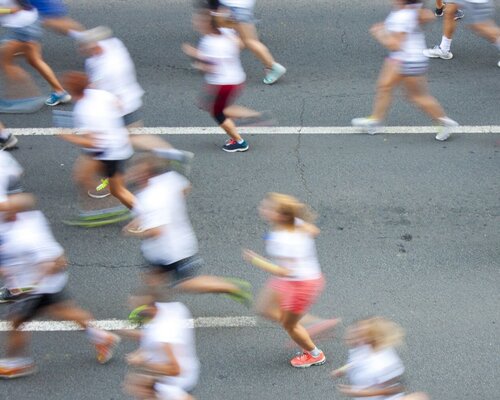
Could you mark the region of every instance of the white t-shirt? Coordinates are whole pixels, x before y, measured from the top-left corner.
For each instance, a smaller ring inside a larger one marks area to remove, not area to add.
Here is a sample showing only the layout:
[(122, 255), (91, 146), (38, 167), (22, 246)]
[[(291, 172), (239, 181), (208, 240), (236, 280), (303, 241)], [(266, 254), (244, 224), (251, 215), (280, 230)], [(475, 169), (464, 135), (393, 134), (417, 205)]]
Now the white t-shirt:
[(237, 85), (242, 83), (246, 80), (246, 75), (242, 67), (240, 59), (240, 49), (236, 34), (232, 29), (228, 29), (222, 28), (219, 35), (211, 34), (203, 36), (199, 42), (198, 49), (205, 61), (211, 64), (212, 71), (205, 74), (205, 80), (208, 84), (217, 85)]
[(293, 231), (282, 230), (269, 232), (266, 236), (265, 242), (266, 252), (276, 264), (289, 270), (292, 273), (284, 279), (291, 280), (309, 280), (321, 278), (321, 271), (317, 256), (314, 238), (306, 232), (297, 229)]
[(425, 36), (419, 24), (419, 9), (422, 8), (418, 6), (416, 7), (408, 7), (396, 10), (391, 12), (385, 21), (385, 27), (389, 32), (398, 33), (405, 33), (406, 36), (399, 51), (394, 51), (389, 54), (391, 58), (407, 62), (422, 62), (428, 59), (423, 55), (423, 51), (426, 47)]
[(135, 67), (128, 51), (122, 42), (116, 38), (112, 38), (97, 42), (102, 49), (102, 54), (90, 57), (85, 62), (85, 69), (94, 88), (107, 91), (113, 93), (119, 100), (123, 115), (131, 113), (139, 109), (142, 105), (143, 90), (137, 81)]
[(176, 359), (180, 367), (180, 374), (177, 376), (168, 376), (161, 378), (156, 385), (159, 386), (163, 385), (176, 386), (186, 391), (192, 390), (198, 382), (200, 365), (196, 352), (194, 329), (190, 324), (191, 314), (184, 304), (177, 302), (169, 303), (156, 303), (158, 310), (157, 314), (149, 323), (145, 325), (140, 343), (140, 349), (146, 352), (148, 360), (156, 363), (168, 362), (167, 356), (161, 348), (163, 344), (170, 344)]
[(220, 3), (225, 6), (228, 7), (232, 7), (245, 8), (249, 9), (253, 8), (255, 4), (255, 0), (221, 0)]
[(150, 263), (164, 265), (170, 264), (195, 255), (198, 250), (197, 240), (189, 219), (184, 192), (190, 185), (189, 181), (182, 175), (174, 171), (171, 171), (150, 179), (146, 188), (136, 194), (137, 203), (133, 210), (137, 214), (142, 229), (161, 228), (162, 232), (160, 236), (142, 240), (142, 251), (144, 256)]
[(2, 268), (6, 274), (6, 284), (7, 288), (36, 287), (34, 293), (56, 293), (62, 290), (67, 283), (68, 277), (66, 272), (49, 275), (44, 275), (40, 270), (40, 263), (52, 261), (64, 254), (64, 250), (54, 238), (47, 220), (41, 211), (28, 211), (17, 214), (15, 221), (3, 223), (1, 227), (1, 245), (0, 256)]
[[(363, 389), (383, 384), (399, 377), (404, 374), (404, 367), (399, 357), (394, 348), (386, 348), (375, 352), (369, 345), (364, 345), (350, 350), (348, 362), (350, 366), (348, 370), (348, 377), (351, 385), (359, 389)], [(402, 398), (404, 394), (400, 393), (395, 395), (370, 397), (370, 400), (394, 400)], [(359, 400), (363, 398), (356, 398)]]
[(94, 158), (101, 160), (124, 160), (130, 158), (134, 152), (129, 140), (129, 133), (125, 126), (122, 118), (123, 114), (119, 106), (119, 102), (116, 96), (106, 91), (93, 89), (85, 89), (83, 98), (76, 103), (73, 112), (75, 128), (84, 133), (92, 133), (96, 137), (97, 146), (90, 150), (103, 152)]
[(19, 163), (7, 152), (1, 151), (0, 154), (0, 202), (6, 201), (9, 188), (12, 183), (20, 180), (23, 170)]
[[(30, 10), (21, 10), (15, 13), (11, 14), (0, 14), (0, 23), (3, 27), (10, 28), (22, 28), (30, 25), (34, 23), (38, 18), (38, 11), (34, 8)], [(0, 0), (0, 8), (16, 8), (20, 6), (16, 1), (12, 0)]]

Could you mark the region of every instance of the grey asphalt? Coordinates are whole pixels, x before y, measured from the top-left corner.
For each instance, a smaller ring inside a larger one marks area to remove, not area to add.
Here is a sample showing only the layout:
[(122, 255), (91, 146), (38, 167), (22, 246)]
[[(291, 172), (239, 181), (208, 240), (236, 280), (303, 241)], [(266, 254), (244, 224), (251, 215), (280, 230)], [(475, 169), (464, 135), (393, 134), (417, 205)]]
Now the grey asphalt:
[[(243, 277), (251, 281), (257, 293), (266, 275), (241, 262), (241, 247), (249, 247), (261, 251), (265, 225), (257, 218), (256, 205), (268, 190), (295, 194), (315, 208), (322, 233), (317, 242), (319, 257), (329, 285), (312, 311), (323, 316), (342, 316), (345, 324), (368, 315), (385, 315), (400, 323), (407, 331), (407, 343), (400, 352), (407, 369), (406, 381), (412, 390), (425, 390), (434, 399), (496, 399), (498, 395), (498, 326), (500, 238), (499, 135), (457, 135), (445, 143), (437, 143), (430, 134), (365, 136), (281, 135), (247, 137), (252, 150), (244, 154), (227, 155), (218, 149), (224, 139), (222, 135), (168, 136), (173, 145), (196, 153), (191, 179), (195, 188), (189, 200), (190, 212), (208, 273)], [(319, 1), (306, 6), (301, 2), (263, 2), (259, 6), (261, 36), (291, 69), (285, 81), (271, 88), (260, 85), (260, 69), (251, 57), (244, 57), (250, 81), (241, 102), (277, 111), (282, 125), (347, 125), (354, 112), (367, 113), (373, 94), (373, 83), (384, 53), (366, 36), (367, 27), (387, 14), (386, 2), (340, 2), (333, 7)], [(71, 262), (70, 291), (81, 305), (91, 310), (98, 319), (126, 317), (126, 297), (137, 285), (139, 268), (143, 263), (136, 240), (121, 237), (119, 225), (87, 231), (66, 226), (60, 221), (76, 212), (71, 169), (77, 150), (53, 137), (21, 137), (19, 149), (13, 153), (26, 169), (25, 187), (36, 194)], [(279, 328), (260, 323), (256, 328), (222, 328), (197, 330), (197, 346), (202, 365), (202, 378), (194, 394), (200, 399), (282, 399), (297, 398), (340, 399), (328, 372), (345, 361), (347, 349), (339, 338), (320, 343), (329, 360), (325, 366), (297, 372), (287, 364), (294, 352), (284, 347), (286, 336)], [(107, 22), (128, 45), (137, 62), (139, 77), (147, 91), (145, 115), (146, 126), (211, 126), (212, 122), (192, 105), (200, 82), (178, 51), (180, 42), (195, 39), (189, 27), (189, 11), (185, 3), (148, 1), (138, 4), (91, 1), (71, 7), (74, 15), (90, 26)], [(120, 384), (126, 370), (122, 356), (134, 347), (125, 343), (108, 366), (97, 366), (83, 334), (77, 332), (33, 334), (33, 352), (40, 369), (37, 376), (1, 383), (0, 399), (123, 399)], [(449, 114), (465, 124), (489, 125), (499, 123), (497, 52), (468, 33), (458, 32), (453, 62), (432, 62), (431, 86), (450, 110)], [(253, 315), (249, 311), (225, 298), (209, 295), (182, 297), (195, 316)], [(47, 33), (46, 57), (58, 71), (78, 67), (70, 42)], [(429, 123), (418, 113), (398, 100), (388, 123), (406, 125)], [(11, 127), (50, 126), (47, 109), (35, 115), (3, 118)], [(439, 37), (438, 24), (430, 29), (429, 37)]]

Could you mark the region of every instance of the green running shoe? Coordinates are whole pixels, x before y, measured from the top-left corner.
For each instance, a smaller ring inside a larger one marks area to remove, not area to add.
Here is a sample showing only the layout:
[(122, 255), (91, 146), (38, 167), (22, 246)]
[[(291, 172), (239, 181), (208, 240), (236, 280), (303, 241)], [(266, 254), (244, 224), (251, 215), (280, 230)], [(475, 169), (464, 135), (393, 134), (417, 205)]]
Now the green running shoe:
[(224, 296), (233, 300), (243, 305), (248, 308), (251, 308), (253, 302), (252, 285), (248, 281), (238, 278), (224, 277), (224, 281), (225, 280), (234, 285), (238, 287), (239, 291), (232, 293), (225, 293)]
[(135, 325), (141, 326), (148, 323), (151, 319), (151, 318), (143, 313), (148, 307), (147, 305), (141, 305), (133, 310), (128, 316), (128, 320), (132, 323), (137, 324)]

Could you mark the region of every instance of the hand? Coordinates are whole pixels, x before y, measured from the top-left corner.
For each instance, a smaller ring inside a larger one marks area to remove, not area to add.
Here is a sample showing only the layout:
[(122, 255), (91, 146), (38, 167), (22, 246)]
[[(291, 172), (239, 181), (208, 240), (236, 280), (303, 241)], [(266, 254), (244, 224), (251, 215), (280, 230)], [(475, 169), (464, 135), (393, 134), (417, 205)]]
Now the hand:
[(349, 385), (340, 384), (336, 386), (338, 391), (347, 396), (351, 396), (349, 397), (355, 396), (358, 392), (353, 387)]
[(260, 257), (258, 254), (251, 250), (247, 249), (243, 249), (242, 254), (243, 259), (248, 262), (250, 262), (256, 257)]
[(331, 372), (331, 377), (334, 378), (338, 378), (342, 377), (345, 373), (344, 369), (343, 368), (339, 368), (334, 370)]
[(142, 366), (146, 361), (146, 359), (141, 351), (136, 351), (126, 355), (126, 361), (128, 365), (138, 367)]
[(187, 43), (183, 43), (181, 46), (182, 51), (187, 55), (194, 58), (197, 51), (191, 44)]
[(385, 29), (385, 25), (382, 23), (377, 23), (370, 28), (370, 32), (373, 37), (378, 38), (384, 35), (385, 35), (386, 30)]

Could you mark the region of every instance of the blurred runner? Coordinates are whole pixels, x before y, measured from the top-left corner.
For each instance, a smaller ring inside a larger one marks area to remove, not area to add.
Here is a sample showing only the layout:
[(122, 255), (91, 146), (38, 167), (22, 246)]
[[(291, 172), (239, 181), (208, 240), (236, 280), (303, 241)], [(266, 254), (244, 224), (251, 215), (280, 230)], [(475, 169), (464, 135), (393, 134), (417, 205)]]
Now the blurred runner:
[(54, 106), (61, 103), (69, 102), (71, 98), (61, 85), (50, 66), (42, 58), (40, 39), (42, 35), (37, 10), (31, 7), (15, 0), (0, 0), (0, 24), (6, 29), (7, 33), (0, 46), (0, 51), (2, 55), (0, 63), (6, 83), (8, 99), (0, 100), (0, 112), (7, 113), (23, 113), (36, 112), (43, 104), (36, 95), (37, 89), (30, 76), (19, 66), (14, 63), (16, 54), (22, 55), (29, 64), (48, 82), (52, 89), (52, 93), (44, 103), (50, 106)]
[[(440, 44), (433, 47), (434, 48), (424, 50), (424, 54), (430, 58), (439, 58), (447, 60), (453, 58), (453, 54), (450, 50), (453, 36), (456, 28), (456, 20), (453, 16), (458, 10), (459, 5), (465, 10), (466, 16), (464, 20), (468, 28), (478, 35), (488, 40), (500, 51), (500, 29), (494, 20), (494, 15), (495, 7), (492, 0), (451, 0), (446, 3), (446, 7), (448, 11), (444, 13), (443, 30), (443, 36)], [(500, 67), (500, 60), (497, 65)]]
[[(117, 199), (128, 209), (132, 209), (135, 202), (135, 197), (125, 186), (124, 177), (126, 162), (133, 154), (133, 150), (129, 140), (129, 134), (124, 124), (118, 98), (109, 92), (92, 88), (86, 74), (82, 72), (70, 72), (65, 74), (64, 81), (75, 102), (73, 113), (73, 125), (78, 134), (68, 133), (62, 133), (59, 137), (82, 148), (84, 153), (75, 161), (74, 178), (79, 190), (81, 207), (85, 207), (85, 199), (89, 190), (93, 190), (96, 186), (96, 176), (103, 176), (109, 179), (109, 188), (112, 195)], [(86, 227), (93, 227), (121, 221), (128, 218), (128, 210), (119, 207), (105, 210), (83, 210), (75, 221), (66, 221), (67, 223)]]
[(428, 91), (426, 74), (428, 66), (428, 62), (421, 52), (425, 49), (425, 37), (420, 25), (434, 19), (431, 11), (422, 9), (422, 0), (396, 0), (392, 11), (384, 22), (376, 24), (371, 28), (371, 33), (377, 41), (389, 50), (389, 56), (385, 61), (377, 82), (377, 91), (372, 110), (371, 116), (364, 118), (356, 118), (352, 120), (352, 125), (361, 128), (366, 132), (373, 135), (383, 130), (382, 123), (392, 102), (393, 91), (398, 85), (403, 84), (409, 100), (431, 117), (439, 125), (439, 131), (435, 138), (440, 141), (448, 139), (458, 123), (446, 116), (445, 112), (439, 103)]
[(3, 150), (7, 150), (16, 147), (18, 140), (14, 135), (7, 130), (2, 122), (0, 122), (0, 151)]
[(349, 356), (347, 364), (340, 368), (333, 371), (332, 375), (335, 379), (347, 374), (350, 385), (341, 384), (336, 387), (344, 396), (360, 398), (368, 398), (380, 400), (429, 400), (428, 396), (424, 393), (419, 392), (411, 394), (405, 394), (405, 389), (402, 383), (402, 378), (404, 371), (404, 367), (395, 349), (402, 341), (404, 335), (402, 329), (396, 324), (382, 317), (375, 317), (359, 321), (348, 328), (346, 334), (346, 342), (349, 347)]
[(307, 206), (291, 196), (275, 193), (270, 193), (261, 203), (259, 210), (261, 216), (272, 228), (265, 238), (266, 252), (272, 261), (265, 258), (249, 250), (244, 250), (244, 259), (259, 268), (273, 275), (268, 281), (265, 287), (259, 296), (256, 306), (257, 312), (263, 317), (280, 324), (286, 331), (290, 337), (303, 351), (291, 360), (291, 366), (298, 368), (304, 368), (325, 363), (326, 358), (323, 352), (317, 348), (303, 324), (308, 310), (315, 302), (323, 290), (325, 283), (317, 257), (314, 239), (319, 233), (319, 229), (310, 222), (311, 218)]
[(29, 0), (30, 4), (37, 9), (42, 23), (43, 27), (60, 34), (69, 36), (77, 40), (85, 29), (83, 25), (68, 16), (67, 8), (62, 0)]
[(230, 138), (222, 148), (225, 152), (242, 152), (247, 151), (249, 147), (247, 143), (240, 135), (233, 120), (240, 118), (262, 120), (266, 118), (262, 113), (240, 106), (232, 105), (243, 89), (246, 76), (240, 61), (240, 51), (243, 44), (233, 30), (219, 27), (217, 20), (210, 10), (198, 9), (193, 16), (193, 26), (202, 36), (197, 49), (188, 44), (183, 44), (183, 51), (195, 60), (193, 66), (203, 72), (206, 82), (200, 102), (200, 107), (211, 115)]
[(33, 359), (25, 353), (28, 347), (30, 334), (19, 329), (22, 324), (44, 313), (56, 319), (74, 321), (85, 330), (96, 349), (98, 362), (105, 363), (113, 356), (113, 349), (119, 342), (119, 336), (92, 327), (93, 316), (73, 303), (65, 289), (68, 278), (66, 270), (67, 264), (62, 247), (54, 239), (47, 220), (40, 211), (31, 210), (34, 205), (34, 197), (28, 194), (18, 194), (9, 196), (9, 208), (5, 211), (1, 229), (1, 273), (5, 277), (9, 291), (21, 287), (30, 287), (31, 291), (20, 294), (11, 307), (9, 317), (13, 329), (9, 331), (5, 342), (7, 358), (0, 360), (0, 378), (16, 378), (34, 373), (36, 369)]

